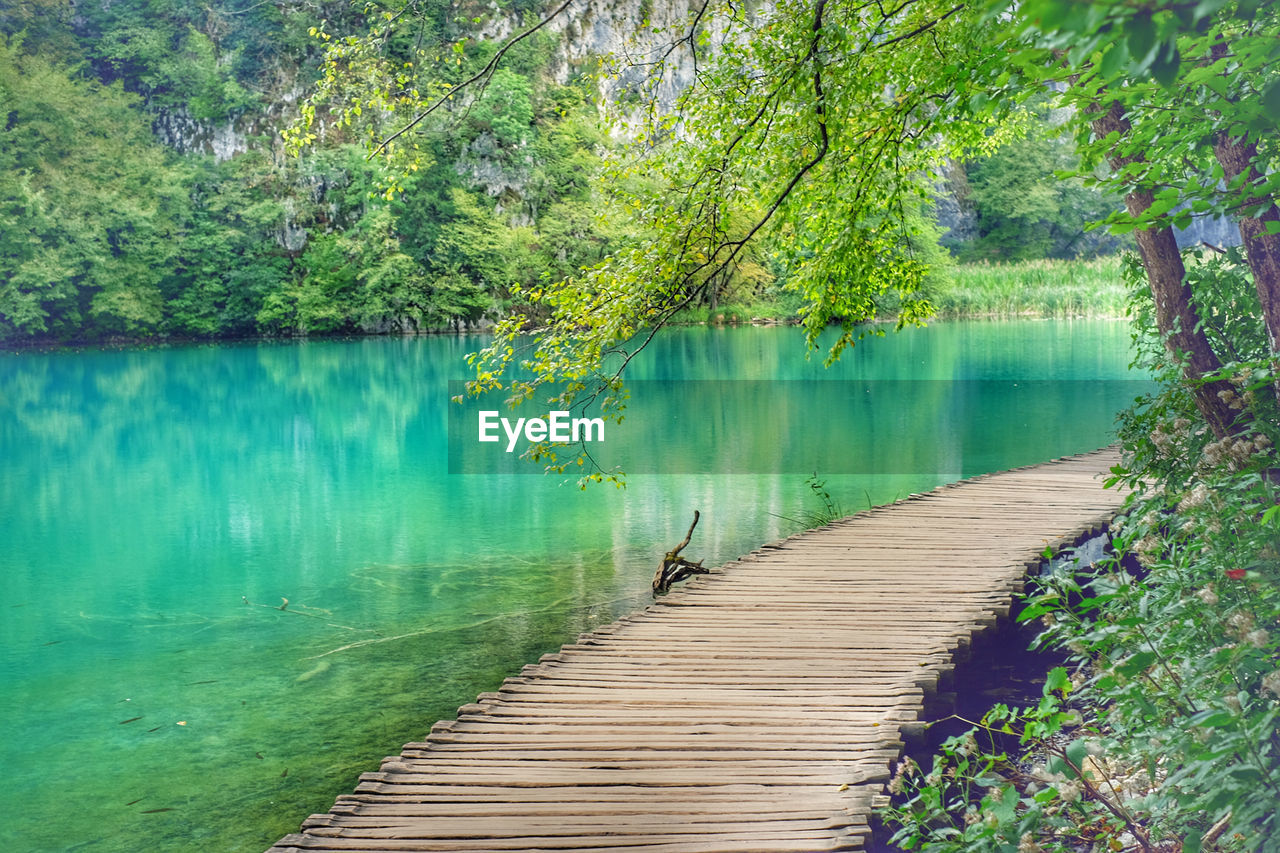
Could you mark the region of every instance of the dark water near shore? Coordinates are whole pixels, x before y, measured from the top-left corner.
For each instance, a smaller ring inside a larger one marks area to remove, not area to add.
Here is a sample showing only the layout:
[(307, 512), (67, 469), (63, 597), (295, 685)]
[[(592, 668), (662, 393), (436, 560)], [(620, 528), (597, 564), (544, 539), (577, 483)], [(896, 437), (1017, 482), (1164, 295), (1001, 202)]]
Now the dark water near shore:
[[(674, 329), (635, 365), (639, 381), (753, 380), (708, 404), (632, 394), (635, 418), (664, 459), (620, 489), (601, 485), (582, 492), (556, 477), (522, 474), (448, 474), (447, 380), (465, 378), (460, 358), (481, 342), (460, 338), (393, 339), (0, 355), (0, 702), (4, 714), (0, 791), (10, 806), (0, 826), (0, 849), (20, 851), (259, 851), (354, 785), (357, 775), (540, 654), (649, 600), (648, 582), (660, 554), (681, 538), (695, 507), (704, 515), (688, 554), (715, 564), (798, 529), (804, 514), (822, 509), (804, 479), (814, 469), (847, 512), (970, 475), (1096, 448), (1111, 441), (1114, 413), (1127, 394), (1128, 328), (1109, 321), (942, 324), (865, 343), (825, 373), (793, 328)], [(876, 381), (873, 423), (816, 383)], [(786, 445), (786, 461), (771, 468), (772, 450)], [(696, 462), (721, 452), (715, 467)]]

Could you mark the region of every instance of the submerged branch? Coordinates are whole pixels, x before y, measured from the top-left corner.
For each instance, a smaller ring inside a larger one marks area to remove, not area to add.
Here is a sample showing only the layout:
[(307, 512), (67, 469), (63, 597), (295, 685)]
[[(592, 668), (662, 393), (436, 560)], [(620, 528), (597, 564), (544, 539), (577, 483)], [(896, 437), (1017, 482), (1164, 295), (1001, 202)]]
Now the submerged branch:
[(710, 571), (702, 566), (702, 560), (691, 562), (679, 556), (680, 552), (689, 544), (700, 517), (699, 511), (695, 510), (692, 523), (683, 540), (670, 551), (665, 554), (655, 575), (652, 584), (654, 595), (667, 592), (672, 585), (695, 574), (704, 574)]

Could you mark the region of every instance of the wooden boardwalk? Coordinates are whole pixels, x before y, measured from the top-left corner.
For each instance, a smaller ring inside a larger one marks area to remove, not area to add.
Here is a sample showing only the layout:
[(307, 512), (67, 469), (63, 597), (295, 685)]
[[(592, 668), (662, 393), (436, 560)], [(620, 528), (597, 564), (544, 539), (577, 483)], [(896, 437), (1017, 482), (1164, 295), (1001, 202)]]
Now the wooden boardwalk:
[(865, 847), (871, 801), (882, 792), (903, 742), (959, 650), (1009, 611), (1012, 595), (1046, 544), (1069, 544), (1106, 524), (1122, 497), (1101, 487), (1101, 477), (1118, 457), (1108, 450), (968, 480), (776, 542), (686, 584), (650, 606), (567, 645), (433, 728), (425, 743), (409, 743), (326, 814), (310, 816), (300, 833), (283, 837), (271, 851), (605, 851), (609, 853), (675, 853), (858, 850)]

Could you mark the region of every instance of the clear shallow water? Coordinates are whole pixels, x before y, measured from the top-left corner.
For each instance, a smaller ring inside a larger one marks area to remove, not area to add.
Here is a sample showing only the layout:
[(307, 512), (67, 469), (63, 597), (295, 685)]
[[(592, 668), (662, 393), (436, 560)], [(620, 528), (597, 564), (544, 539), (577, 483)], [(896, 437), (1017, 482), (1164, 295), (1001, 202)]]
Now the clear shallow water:
[[(821, 508), (807, 487), (804, 454), (770, 472), (769, 446), (812, 447), (818, 472), (832, 494), (849, 512), (966, 476), (1095, 448), (1111, 440), (1113, 412), (1125, 397), (1128, 331), (1120, 322), (948, 323), (865, 343), (827, 372), (805, 356), (799, 331), (789, 328), (672, 330), (635, 366), (634, 379), (876, 380), (882, 421), (873, 429), (805, 383), (801, 394), (718, 396), (715, 410), (632, 396), (635, 415), (671, 459), (702, 459), (709, 435), (736, 474), (695, 473), (692, 461), (630, 478), (627, 489), (563, 487), (558, 478), (524, 474), (449, 475), (446, 449), (448, 380), (464, 378), (460, 359), (478, 339), (371, 340), (0, 355), (0, 698), (5, 734), (0, 744), (0, 795), (15, 805), (0, 823), (0, 849), (20, 851), (259, 851), (354, 785), (357, 775), (538, 655), (645, 602), (655, 561), (683, 535), (694, 507), (704, 515), (688, 554), (714, 565), (799, 528), (794, 519)], [(957, 395), (955, 380), (1058, 381), (1060, 393), (1002, 407), (1000, 394)], [(860, 458), (903, 460), (880, 466), (840, 462), (829, 450), (846, 445)]]

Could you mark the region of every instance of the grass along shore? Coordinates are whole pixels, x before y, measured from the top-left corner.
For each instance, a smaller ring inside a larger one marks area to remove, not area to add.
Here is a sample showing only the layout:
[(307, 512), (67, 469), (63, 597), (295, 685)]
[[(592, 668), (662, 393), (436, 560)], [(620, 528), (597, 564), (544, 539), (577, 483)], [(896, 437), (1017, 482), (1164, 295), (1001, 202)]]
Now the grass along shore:
[(939, 318), (1006, 317), (1124, 317), (1126, 290), (1122, 279), (1120, 257), (1112, 255), (1086, 261), (1038, 260), (1007, 264), (976, 264), (958, 265), (940, 276), (944, 281), (930, 294)]
[[(1125, 315), (1126, 297), (1119, 256), (1108, 256), (1090, 260), (1036, 260), (1013, 263), (987, 263), (956, 265), (937, 271), (926, 286), (930, 300), (936, 306), (936, 319), (1007, 318), (1061, 318), (1065, 317), (1116, 318)], [(676, 315), (673, 322), (678, 325), (742, 325), (765, 322), (796, 323), (800, 300), (792, 293), (777, 289), (761, 299), (749, 302), (728, 301), (713, 308), (705, 305), (686, 308)]]

